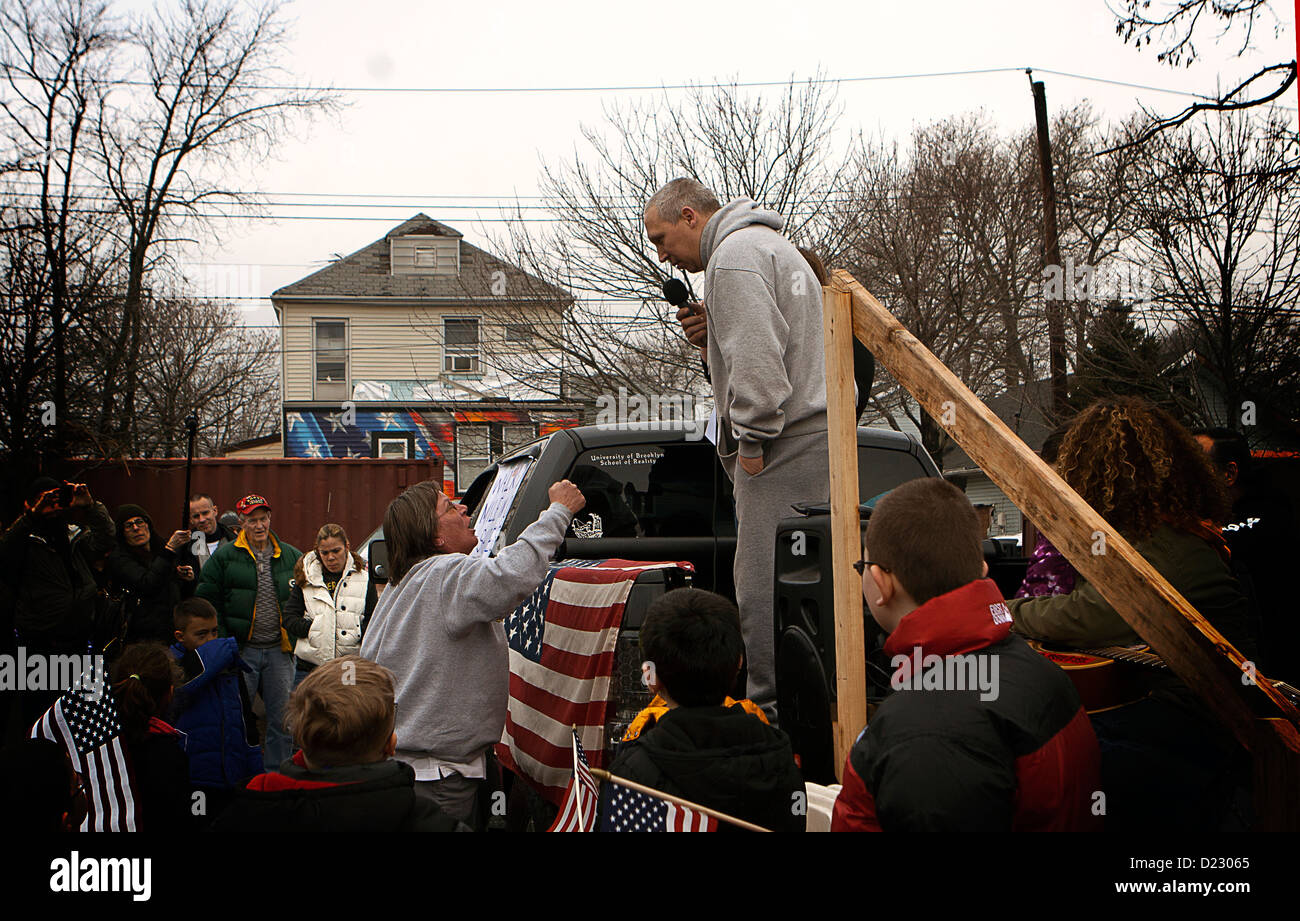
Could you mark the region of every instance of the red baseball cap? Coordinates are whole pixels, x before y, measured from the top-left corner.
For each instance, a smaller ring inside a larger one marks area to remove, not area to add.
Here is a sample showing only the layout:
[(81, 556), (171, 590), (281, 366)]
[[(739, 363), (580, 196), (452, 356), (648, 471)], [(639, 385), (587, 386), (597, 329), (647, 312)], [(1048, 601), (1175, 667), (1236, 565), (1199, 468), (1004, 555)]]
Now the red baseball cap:
[(258, 508), (264, 508), (270, 513), (271, 507), (265, 498), (257, 494), (249, 494), (236, 503), (236, 511), (241, 515), (248, 515)]

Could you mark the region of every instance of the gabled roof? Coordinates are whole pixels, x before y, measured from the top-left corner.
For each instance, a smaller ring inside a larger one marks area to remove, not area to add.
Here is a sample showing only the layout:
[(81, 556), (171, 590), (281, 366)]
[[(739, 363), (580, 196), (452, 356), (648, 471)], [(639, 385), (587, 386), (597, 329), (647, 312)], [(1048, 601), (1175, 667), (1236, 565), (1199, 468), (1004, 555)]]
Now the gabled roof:
[[(1001, 393), (985, 401), (988, 408), (1012, 430), (1032, 451), (1039, 452), (1043, 443), (1054, 428), (1048, 424), (1044, 408), (1050, 405), (1052, 397), (1050, 378), (1024, 384)], [(944, 456), (944, 467), (946, 472), (976, 468), (975, 462), (956, 444)]]
[[(434, 298), (445, 299), (501, 297), (498, 271), (505, 274), (505, 299), (544, 300), (568, 304), (573, 297), (563, 289), (549, 284), (465, 241), (457, 230), (419, 213), (370, 244), (293, 283), (276, 290), (270, 297), (357, 298)], [(390, 239), (407, 235), (426, 235), (458, 238), (460, 248), (460, 275), (391, 274)]]

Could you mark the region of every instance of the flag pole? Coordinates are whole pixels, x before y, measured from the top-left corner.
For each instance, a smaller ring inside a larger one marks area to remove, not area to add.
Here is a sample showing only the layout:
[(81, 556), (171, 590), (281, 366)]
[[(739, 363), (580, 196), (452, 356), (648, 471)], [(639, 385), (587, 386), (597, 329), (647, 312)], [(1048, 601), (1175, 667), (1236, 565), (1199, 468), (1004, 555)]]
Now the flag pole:
[(617, 776), (601, 769), (589, 768), (589, 772), (594, 777), (603, 781), (609, 781), (633, 790), (710, 816), (749, 831), (758, 832), (770, 832), (771, 830), (712, 809)]
[(578, 823), (579, 830), (585, 832), (585, 820), (582, 807), (582, 792), (578, 783), (578, 738), (576, 724), (571, 724), (573, 735), (573, 740), (572, 745), (574, 764), (574, 782), (576, 794), (575, 798), (578, 816)]

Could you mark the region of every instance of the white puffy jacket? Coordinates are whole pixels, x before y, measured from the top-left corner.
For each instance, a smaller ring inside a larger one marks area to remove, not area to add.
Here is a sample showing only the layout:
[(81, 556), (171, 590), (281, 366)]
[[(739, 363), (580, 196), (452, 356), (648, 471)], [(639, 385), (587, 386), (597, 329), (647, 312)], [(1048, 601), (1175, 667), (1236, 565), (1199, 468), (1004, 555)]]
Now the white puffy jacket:
[(347, 554), (345, 568), (332, 595), (324, 584), (323, 567), (315, 550), (304, 556), (303, 563), (306, 580), (302, 588), (306, 615), (311, 620), (307, 635), (297, 640), (294, 651), (296, 657), (314, 665), (320, 665), (339, 656), (359, 653), (363, 618), (369, 579), (368, 571), (356, 569), (352, 553)]

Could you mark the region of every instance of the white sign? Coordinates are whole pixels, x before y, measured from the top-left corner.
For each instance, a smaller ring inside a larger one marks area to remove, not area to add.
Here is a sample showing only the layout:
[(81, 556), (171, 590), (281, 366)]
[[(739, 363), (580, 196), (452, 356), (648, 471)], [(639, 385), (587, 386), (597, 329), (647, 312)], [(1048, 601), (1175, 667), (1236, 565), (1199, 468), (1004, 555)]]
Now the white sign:
[(475, 532), (479, 542), (473, 554), (485, 553), (489, 555), (497, 550), (496, 544), (520, 486), (532, 464), (532, 458), (524, 458), (499, 467), (475, 523)]
[(718, 417), (715, 407), (711, 412), (705, 428), (704, 434), (708, 441), (716, 446), (717, 442)]

